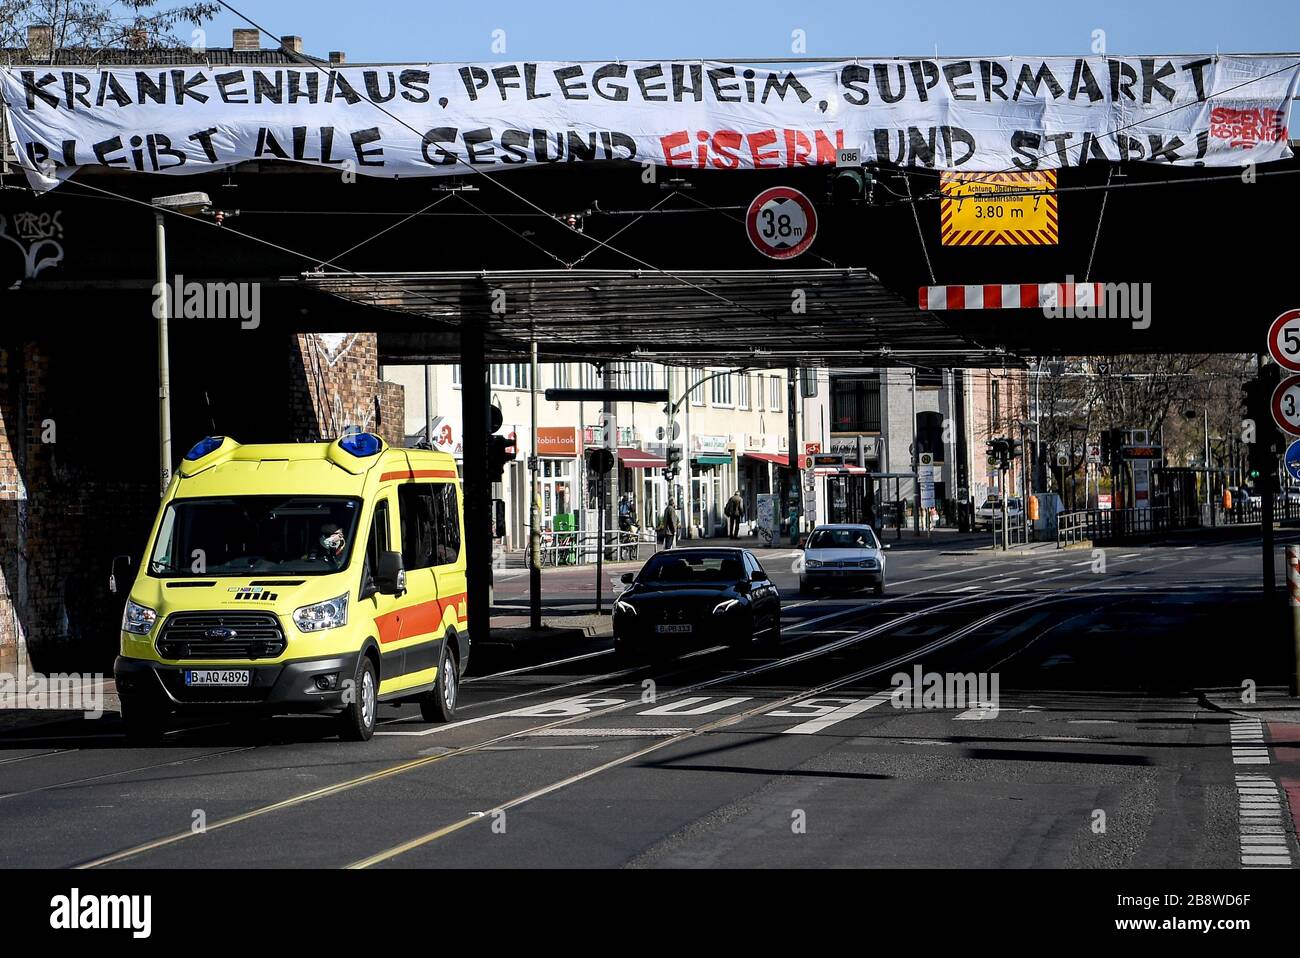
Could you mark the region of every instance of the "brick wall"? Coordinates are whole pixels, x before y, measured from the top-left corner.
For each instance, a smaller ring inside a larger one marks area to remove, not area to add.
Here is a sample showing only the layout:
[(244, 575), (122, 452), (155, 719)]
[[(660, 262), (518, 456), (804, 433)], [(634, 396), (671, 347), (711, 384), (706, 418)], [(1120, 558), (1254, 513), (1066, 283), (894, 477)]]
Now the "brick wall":
[(380, 382), (376, 334), (372, 333), (350, 334), (299, 334), (292, 337), (289, 360), (290, 372), (289, 412), (292, 438), (302, 441), (336, 438), (350, 427), (376, 432), (392, 445), (403, 445), (403, 388), (398, 384)]

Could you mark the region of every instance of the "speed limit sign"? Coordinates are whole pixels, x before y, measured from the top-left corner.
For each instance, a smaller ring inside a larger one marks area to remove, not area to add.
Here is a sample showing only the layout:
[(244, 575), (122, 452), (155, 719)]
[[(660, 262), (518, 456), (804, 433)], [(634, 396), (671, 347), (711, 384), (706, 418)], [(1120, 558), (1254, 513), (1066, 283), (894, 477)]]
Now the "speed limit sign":
[(813, 243), (817, 229), (817, 216), (813, 205), (803, 193), (788, 187), (775, 187), (762, 191), (749, 205), (745, 221), (747, 233), (753, 246), (765, 256), (775, 259), (791, 259), (801, 254)]
[(1282, 380), (1273, 392), (1271, 405), (1274, 421), (1278, 427), (1289, 434), (1300, 436), (1300, 375), (1294, 375)]
[(1268, 349), (1271, 356), (1280, 367), (1292, 372), (1300, 372), (1300, 309), (1292, 309), (1280, 315), (1271, 325), (1268, 337)]

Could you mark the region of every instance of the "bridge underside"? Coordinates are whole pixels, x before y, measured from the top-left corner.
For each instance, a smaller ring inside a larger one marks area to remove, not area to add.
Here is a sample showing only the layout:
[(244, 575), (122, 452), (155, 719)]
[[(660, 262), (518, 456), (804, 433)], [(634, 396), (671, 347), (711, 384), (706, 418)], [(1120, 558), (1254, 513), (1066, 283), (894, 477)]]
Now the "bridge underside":
[(401, 316), (380, 335), (380, 357), (397, 361), (436, 361), (444, 356), (447, 333), (458, 336), (468, 323), (482, 330), (488, 353), (525, 353), (535, 338), (541, 355), (550, 359), (627, 359), (686, 365), (790, 366), (795, 365), (915, 365), (941, 367), (1003, 366), (1009, 362), (1004, 350), (986, 347), (958, 332), (932, 312), (910, 305), (865, 269), (784, 269), (713, 271), (544, 270), (381, 274), (364, 277), (305, 275), (301, 283), (353, 303), (368, 305)]

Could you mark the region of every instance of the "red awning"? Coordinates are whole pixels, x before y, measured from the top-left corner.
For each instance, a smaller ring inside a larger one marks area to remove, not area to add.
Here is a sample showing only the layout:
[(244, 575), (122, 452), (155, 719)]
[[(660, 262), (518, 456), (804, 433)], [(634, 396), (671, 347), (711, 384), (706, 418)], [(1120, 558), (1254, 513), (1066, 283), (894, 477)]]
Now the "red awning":
[(743, 457), (755, 460), (775, 464), (779, 466), (788, 467), (789, 463), (789, 456), (784, 454), (776, 454), (757, 452), (745, 452)]
[(618, 451), (618, 457), (621, 465), (626, 468), (665, 468), (667, 464), (663, 458), (657, 457), (650, 453), (638, 449), (627, 447), (620, 447)]

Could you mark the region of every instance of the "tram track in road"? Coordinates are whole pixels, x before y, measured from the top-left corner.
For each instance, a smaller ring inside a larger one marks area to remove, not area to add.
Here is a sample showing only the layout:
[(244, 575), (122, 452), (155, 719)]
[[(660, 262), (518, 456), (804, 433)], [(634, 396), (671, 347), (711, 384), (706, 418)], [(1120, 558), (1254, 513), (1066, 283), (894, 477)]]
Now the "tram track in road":
[[(748, 719), (818, 697), (874, 676), (955, 642), (1003, 617), (1054, 602), (1065, 601), (1065, 597), (1040, 597), (1000, 610), (959, 628), (924, 647), (807, 689), (802, 689), (775, 700), (768, 700), (741, 712), (720, 717), (701, 726), (687, 729), (629, 753), (492, 806), (490, 813), (507, 812), (525, 804), (631, 763), (650, 754), (703, 735), (723, 730)], [(354, 870), (365, 869), (391, 861), (407, 853), (426, 846), (482, 821), (488, 816), (488, 810), (472, 813), (431, 831), (352, 862), (344, 867)], [(573, 721), (588, 720), (619, 710), (625, 705), (574, 717)], [(698, 686), (670, 693), (673, 697), (699, 690)]]
[[(685, 729), (681, 732), (589, 769), (573, 774), (490, 807), (490, 811), (475, 812), (425, 833), (349, 863), (347, 869), (366, 869), (389, 862), (417, 849), (425, 847), (482, 821), (491, 813), (506, 812), (607, 772), (623, 767), (646, 756), (699, 736), (722, 730), (750, 718), (821, 696), (919, 660), (985, 628), (997, 620), (1045, 606), (1071, 601), (1082, 588), (1081, 584), (1058, 594), (1035, 596), (961, 626), (923, 646), (809, 688), (800, 690), (775, 701), (767, 701), (738, 713), (721, 717), (698, 727)], [(587, 720), (616, 711), (619, 707), (579, 716), (575, 720)], [(683, 695), (712, 683), (703, 683), (693, 688), (673, 691), (672, 696)], [(909, 615), (881, 626), (897, 625), (915, 616)], [(971, 603), (957, 600), (942, 606)], [(784, 667), (800, 656), (781, 661)], [(763, 671), (765, 667), (760, 666), (747, 674)], [(1143, 575), (1155, 570), (1149, 569), (1134, 574)], [(881, 627), (867, 631), (878, 635)]]
[[(207, 825), (206, 834), (342, 793), (458, 757), (478, 753), (520, 738), (619, 712), (640, 704), (634, 701), (593, 710), (493, 736), (485, 740), (434, 755), (427, 755), (227, 817)], [(993, 590), (977, 595), (962, 595), (929, 608), (916, 610), (848, 637), (804, 651), (661, 693), (656, 697), (659, 702), (684, 696), (719, 684), (736, 682), (777, 669), (808, 661), (844, 649), (924, 616), (1005, 597), (1009, 590)], [(97, 868), (126, 861), (195, 837), (195, 832), (186, 831), (133, 846), (77, 864), (76, 869)], [(1062, 601), (1057, 596), (1038, 596), (982, 618), (977, 627), (982, 627), (997, 618), (1051, 601)], [(964, 626), (955, 633), (898, 657), (910, 659), (937, 649), (971, 633), (973, 626)], [(833, 684), (836, 688), (894, 666), (893, 661), (854, 672)], [(820, 693), (821, 689), (800, 690), (785, 698), (795, 701)], [(710, 729), (727, 718), (737, 722), (748, 713), (742, 713), (740, 718), (729, 716), (705, 727)], [(767, 704), (758, 708), (760, 712), (781, 706)], [(907, 594), (907, 598), (923, 597), (927, 592)], [(1066, 591), (1073, 592), (1083, 588), (1082, 584)], [(1053, 578), (1062, 578), (1075, 573), (1063, 573)], [(508, 717), (508, 713), (488, 718)], [(874, 604), (862, 612), (879, 607)], [(1143, 575), (1142, 570), (1129, 575)]]
[[(380, 770), (251, 809), (207, 824), (206, 835), (274, 813), (287, 810), (423, 768), (490, 749), (516, 739), (612, 714), (636, 706), (639, 702), (629, 702), (560, 718), (495, 736), (441, 753), (408, 760)], [(994, 590), (977, 595), (964, 595), (922, 610), (916, 610), (846, 638), (781, 658), (660, 693), (655, 701), (662, 702), (727, 682), (735, 682), (830, 654), (925, 616), (1006, 596), (1006, 590)], [(195, 832), (187, 831), (137, 845), (77, 864), (76, 868), (97, 868), (126, 861), (195, 837)], [(1021, 608), (1043, 603), (1051, 597), (1038, 597), (1000, 611), (1000, 615), (1009, 615)], [(817, 691), (802, 690), (787, 697), (792, 701), (808, 697)], [(856, 671), (835, 687), (861, 679), (861, 671)], [(919, 598), (928, 593), (910, 593), (906, 598)], [(942, 642), (933, 642), (925, 648), (940, 647)], [(759, 711), (781, 706), (765, 705)], [(486, 718), (508, 718), (506, 714)], [(957, 630), (964, 636), (970, 630)], [(993, 620), (986, 616), (982, 623)]]
[[(461, 704), (462, 710), (476, 709), (529, 697), (544, 695), (642, 673), (652, 666), (642, 665), (594, 676), (575, 679), (544, 688), (525, 690), (521, 692), (482, 701)], [(802, 621), (788, 630), (787, 634), (798, 635), (810, 625), (874, 611), (889, 604), (934, 594), (940, 590), (929, 589), (890, 596), (880, 600), (847, 607), (810, 620)], [(463, 683), (488, 681), (522, 674), (611, 654), (613, 649), (588, 653), (493, 674), (474, 677)], [(899, 581), (895, 586), (957, 575), (952, 569)], [(676, 662), (723, 650), (725, 645), (699, 650), (695, 650), (670, 660)], [(390, 726), (420, 722), (417, 718), (404, 716), (377, 723), (387, 730)], [(592, 694), (616, 691), (626, 687), (628, 683), (622, 683), (608, 689), (598, 690)], [(996, 578), (1001, 572), (963, 581), (978, 582)], [(690, 669), (656, 676), (656, 681), (679, 674)], [(797, 605), (802, 606), (812, 603), (800, 601)], [(814, 635), (822, 630), (807, 633)]]

